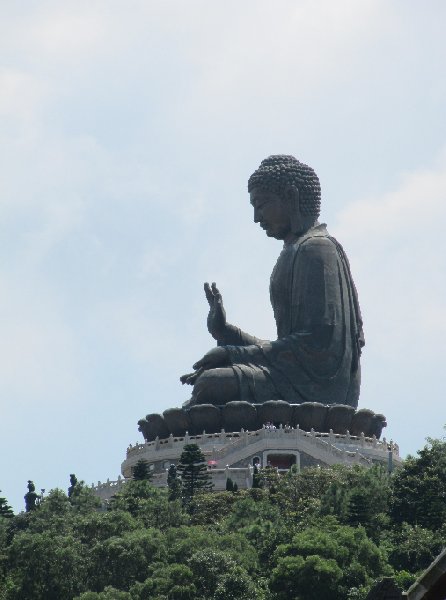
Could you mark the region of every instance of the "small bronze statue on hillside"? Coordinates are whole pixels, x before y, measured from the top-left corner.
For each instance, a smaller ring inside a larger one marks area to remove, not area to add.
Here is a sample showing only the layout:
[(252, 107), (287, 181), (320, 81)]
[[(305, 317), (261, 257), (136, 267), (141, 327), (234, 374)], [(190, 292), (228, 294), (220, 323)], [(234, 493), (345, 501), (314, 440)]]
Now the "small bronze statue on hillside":
[(215, 283), (205, 285), (205, 293), (210, 307), (207, 326), (218, 345), (193, 365), (195, 372), (181, 377), (181, 382), (193, 385), (192, 398), (184, 406), (207, 403), (220, 405), (239, 400), (257, 404), (270, 400), (284, 400), (290, 403), (318, 402), (326, 405), (341, 404), (357, 408), (360, 388), (360, 356), (364, 341), (361, 317), (357, 294), (346, 255), (341, 245), (328, 233), (325, 225), (318, 222), (321, 195), (319, 179), (312, 168), (287, 155), (275, 155), (265, 159), (249, 179), (248, 189), (254, 212), (254, 222), (259, 224), (269, 237), (283, 240), (284, 245), (271, 276), (270, 295), (277, 327), (277, 341), (260, 340), (227, 322), (222, 297)]
[(24, 496), (25, 502), (25, 511), (28, 512), (35, 510), (39, 504), (42, 497), (35, 492), (35, 485), (33, 481), (29, 480), (27, 485), (28, 491)]

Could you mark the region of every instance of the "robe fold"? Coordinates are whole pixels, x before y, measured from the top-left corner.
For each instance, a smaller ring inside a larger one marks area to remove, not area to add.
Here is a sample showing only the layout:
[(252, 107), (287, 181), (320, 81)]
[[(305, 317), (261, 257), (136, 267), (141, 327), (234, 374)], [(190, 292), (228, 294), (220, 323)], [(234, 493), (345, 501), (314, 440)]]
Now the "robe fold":
[(358, 403), (360, 382), (360, 355), (364, 341), (361, 315), (355, 286), (350, 271), (348, 260), (342, 247), (327, 231), (325, 225), (317, 224), (295, 241), (284, 246), (271, 275), (270, 296), (276, 322), (278, 339), (274, 341), (262, 341), (231, 326), (222, 342), (228, 350), (240, 387), (240, 399), (252, 402), (263, 402), (270, 399), (283, 399), (292, 403), (314, 401), (329, 404), (346, 404), (356, 407)]

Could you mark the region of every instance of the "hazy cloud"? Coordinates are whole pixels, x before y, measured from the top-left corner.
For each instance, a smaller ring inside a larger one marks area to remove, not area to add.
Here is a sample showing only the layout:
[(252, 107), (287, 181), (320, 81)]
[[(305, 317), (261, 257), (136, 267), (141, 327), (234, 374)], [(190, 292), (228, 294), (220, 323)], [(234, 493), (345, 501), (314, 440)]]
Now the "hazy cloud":
[(415, 345), (419, 353), (429, 353), (439, 351), (443, 343), (439, 334), (446, 327), (446, 288), (442, 275), (446, 270), (446, 254), (443, 247), (444, 225), (446, 221), (446, 155), (443, 151), (432, 167), (419, 169), (411, 173), (403, 174), (397, 187), (381, 196), (366, 198), (353, 204), (341, 213), (336, 229), (339, 236), (351, 250), (352, 260), (361, 277), (361, 296), (365, 298), (372, 319), (374, 335), (379, 335), (383, 352), (394, 356), (402, 352), (410, 354)]
[(375, 1), (287, 0), (276, 5), (264, 0), (228, 1), (220, 5), (204, 0), (145, 1), (44, 0), (40, 2), (3, 3), (0, 9), (0, 228), (3, 252), (0, 264), (0, 391), (4, 401), (2, 444), (6, 449), (20, 438), (40, 437), (32, 457), (27, 443), (16, 455), (20, 468), (5, 462), (2, 492), (21, 508), (20, 482), (34, 476), (45, 487), (60, 485), (69, 471), (91, 481), (116, 475), (127, 443), (137, 438), (136, 421), (144, 414), (180, 404), (189, 394), (177, 380), (213, 343), (205, 328), (207, 305), (201, 288), (204, 280), (216, 280), (223, 293), (230, 321), (264, 338), (274, 337), (275, 329), (268, 294), (269, 276), (281, 247), (253, 224), (246, 188), (248, 176), (268, 153), (291, 152), (315, 167), (323, 183), (323, 218), (348, 252), (363, 308), (366, 334), (362, 404), (386, 412), (394, 435), (405, 449), (419, 447), (425, 435), (436, 435), (444, 385), (442, 353), (445, 324), (445, 254), (442, 247), (446, 186), (445, 138), (444, 6)]

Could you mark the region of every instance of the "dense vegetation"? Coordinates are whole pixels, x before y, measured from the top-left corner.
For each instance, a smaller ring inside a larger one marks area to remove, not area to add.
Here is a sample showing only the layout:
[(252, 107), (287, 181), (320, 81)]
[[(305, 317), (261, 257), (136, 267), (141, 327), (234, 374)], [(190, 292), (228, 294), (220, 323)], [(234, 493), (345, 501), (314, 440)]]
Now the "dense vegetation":
[[(446, 540), (446, 442), (431, 439), (427, 446), (390, 476), (381, 468), (315, 468), (280, 476), (272, 469), (260, 470), (255, 481), (260, 487), (244, 491), (209, 492), (205, 474), (201, 470), (202, 484), (197, 485), (191, 469), (198, 459), (169, 472), (170, 489), (156, 490), (145, 476), (144, 465), (139, 466), (136, 479), (126, 485), (105, 509), (86, 487), (72, 475), (69, 495), (56, 488), (30, 510), (12, 517), (5, 498), (0, 498), (0, 600), (7, 600), (289, 600), (362, 600), (374, 581), (385, 575), (392, 575), (406, 589), (418, 573), (426, 567), (440, 551)], [(188, 473), (183, 486), (178, 473)]]

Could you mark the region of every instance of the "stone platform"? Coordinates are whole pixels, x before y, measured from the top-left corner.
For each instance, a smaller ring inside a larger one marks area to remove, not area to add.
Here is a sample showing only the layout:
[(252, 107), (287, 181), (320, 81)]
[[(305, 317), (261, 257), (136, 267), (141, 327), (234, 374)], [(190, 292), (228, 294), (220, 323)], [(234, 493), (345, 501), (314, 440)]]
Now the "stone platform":
[(146, 460), (154, 476), (154, 484), (158, 486), (167, 486), (167, 470), (171, 464), (178, 464), (184, 445), (193, 443), (199, 446), (204, 455), (215, 484), (215, 489), (225, 489), (225, 483), (228, 476), (239, 484), (240, 488), (250, 487), (252, 480), (252, 466), (257, 463), (261, 467), (269, 465), (275, 467), (280, 471), (286, 471), (294, 464), (299, 469), (311, 466), (328, 466), (338, 464), (353, 465), (358, 464), (368, 467), (378, 463), (392, 468), (401, 462), (398, 446), (392, 441), (378, 440), (376, 436), (368, 437), (361, 433), (358, 437), (349, 433), (337, 434), (332, 430), (327, 433), (311, 430), (307, 432), (298, 427), (294, 427), (264, 428), (252, 431), (242, 430), (232, 432), (204, 433), (196, 435), (175, 436), (171, 434), (165, 438), (129, 446), (121, 471), (125, 478), (131, 478), (133, 468), (140, 459)]

